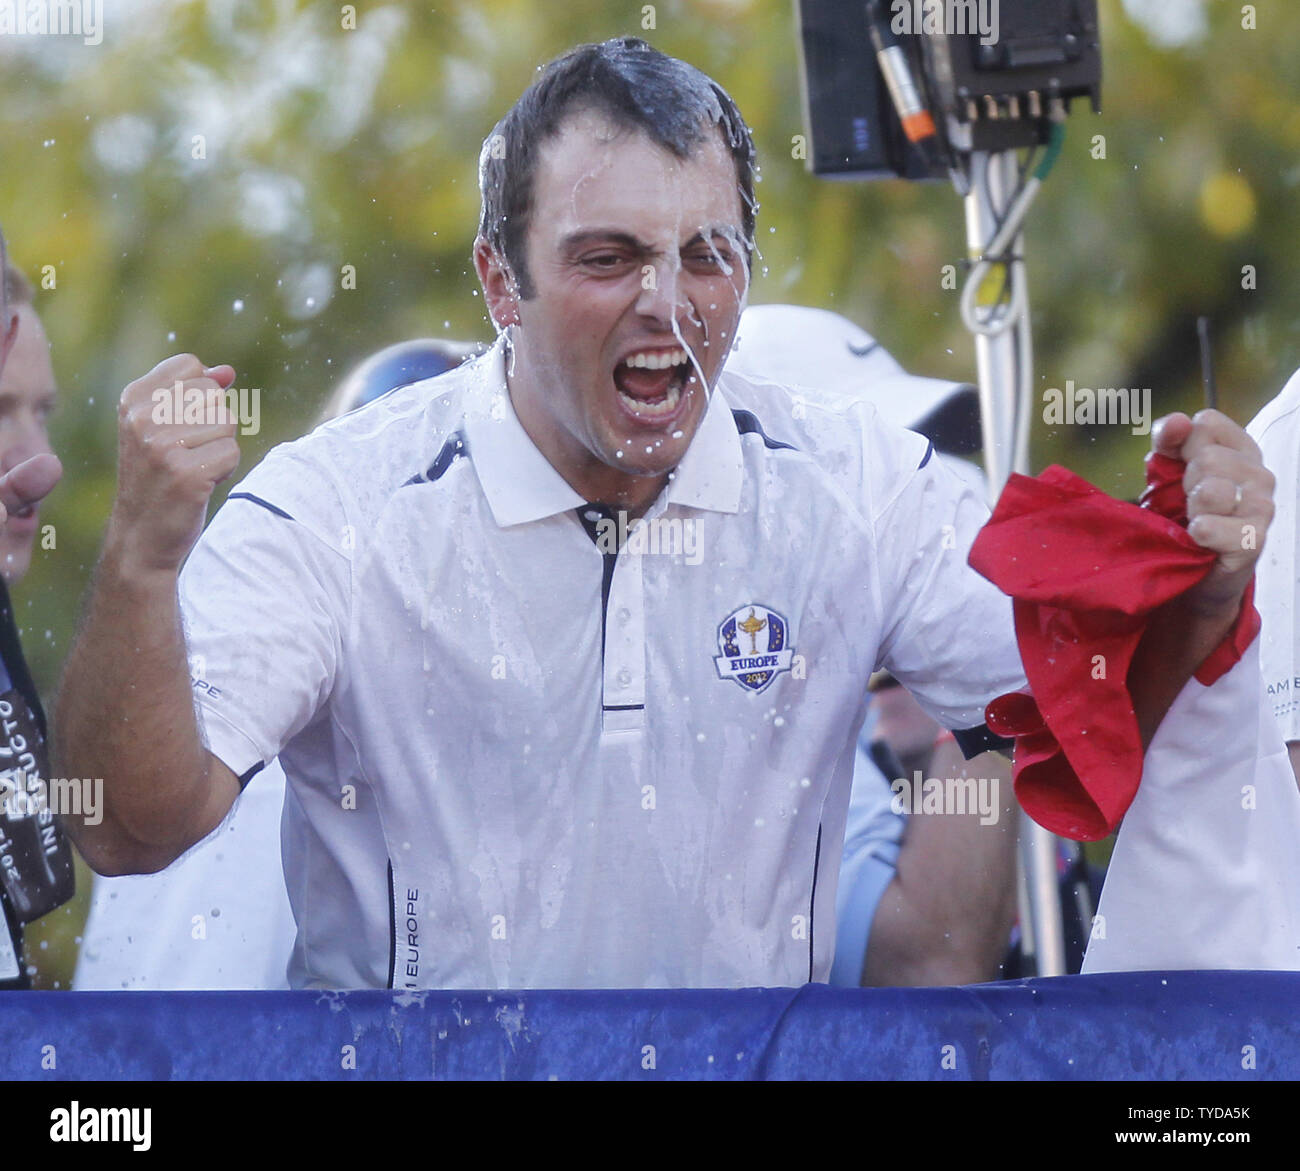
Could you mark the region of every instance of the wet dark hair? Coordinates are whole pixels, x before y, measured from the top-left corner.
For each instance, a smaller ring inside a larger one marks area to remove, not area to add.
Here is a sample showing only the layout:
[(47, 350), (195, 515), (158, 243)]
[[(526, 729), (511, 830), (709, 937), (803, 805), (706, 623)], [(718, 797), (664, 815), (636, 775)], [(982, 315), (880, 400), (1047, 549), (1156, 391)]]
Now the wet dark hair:
[(641, 39), (628, 37), (579, 46), (543, 67), (541, 73), (495, 127), (483, 145), (479, 171), (482, 206), (479, 233), (504, 257), (524, 298), (534, 296), (526, 266), (525, 239), (532, 209), (533, 184), (541, 146), (557, 134), (567, 117), (581, 110), (599, 111), (621, 128), (644, 131), (652, 140), (681, 159), (689, 158), (709, 133), (719, 132), (735, 163), (741, 199), (747, 265), (751, 261), (756, 211), (754, 191), (756, 164), (753, 140), (735, 103), (721, 86), (691, 65), (660, 52)]

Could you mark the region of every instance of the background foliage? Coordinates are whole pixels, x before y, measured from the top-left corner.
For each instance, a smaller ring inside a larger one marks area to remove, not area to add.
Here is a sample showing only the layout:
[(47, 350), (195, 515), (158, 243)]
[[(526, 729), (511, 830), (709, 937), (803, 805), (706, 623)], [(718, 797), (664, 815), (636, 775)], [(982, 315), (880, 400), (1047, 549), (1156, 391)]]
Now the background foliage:
[[(490, 337), (469, 258), (477, 215), (476, 166), (480, 142), (539, 65), (575, 43), (634, 33), (698, 65), (731, 91), (754, 130), (761, 156), (760, 269), (750, 299), (831, 306), (870, 327), (914, 372), (974, 379), (973, 351), (939, 271), (965, 252), (960, 202), (945, 185), (830, 183), (813, 178), (791, 154), (791, 137), (803, 131), (792, 0), (659, 0), (648, 31), (645, 5), (624, 0), (450, 0), (444, 3), (358, 3), (355, 31), (342, 28), (341, 4), (284, 0), (106, 0), (104, 43), (92, 47), (68, 38), (0, 38), (0, 214), (15, 260), (35, 281), (51, 265), (58, 284), (37, 294), (63, 393), (53, 439), (68, 471), (43, 516), (56, 530), (56, 548), (38, 551), (15, 600), (37, 682), (51, 695), (114, 491), (115, 404), (122, 387), (168, 354), (185, 350), (238, 368), (237, 386), (262, 388), (263, 431), (243, 442), (244, 468), (309, 425), (342, 371), (378, 347), (411, 336)], [(1028, 238), (1038, 386), (1151, 386), (1157, 414), (1200, 405), (1195, 315), (1214, 316), (1223, 407), (1244, 423), (1299, 365), (1300, 91), (1300, 9), (1290, 0), (1257, 3), (1257, 30), (1242, 29), (1242, 5), (1228, 0), (1103, 0), (1104, 114), (1073, 117), (1064, 154), (1033, 211)], [(1123, 428), (1036, 428), (1032, 463), (1064, 462), (1117, 496), (1138, 491), (1146, 441)], [(30, 944), (43, 986), (67, 986), (88, 880), (81, 901), (41, 923)], [(1256, 265), (1258, 289), (1242, 289), (1242, 266)], [(340, 269), (356, 266), (356, 290), (340, 289)], [(1093, 134), (1105, 135), (1106, 158), (1094, 158)]]

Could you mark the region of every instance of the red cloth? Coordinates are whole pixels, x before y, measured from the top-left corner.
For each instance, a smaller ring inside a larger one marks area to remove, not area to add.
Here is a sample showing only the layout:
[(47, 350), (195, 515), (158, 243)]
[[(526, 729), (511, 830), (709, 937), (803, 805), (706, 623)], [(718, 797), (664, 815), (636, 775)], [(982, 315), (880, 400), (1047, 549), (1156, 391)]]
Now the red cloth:
[[(987, 705), (986, 718), (991, 731), (1016, 739), (1014, 777), (1017, 796), (1028, 815), (1052, 832), (1078, 840), (1097, 840), (1114, 831), (1135, 796), (1142, 773), (1143, 752), (1127, 680), (1130, 664), (1153, 611), (1205, 578), (1217, 557), (1187, 534), (1182, 462), (1155, 454), (1147, 459), (1148, 486), (1139, 506), (1115, 500), (1064, 468), (1052, 466), (1035, 478), (1012, 474), (991, 518), (973, 543), (969, 564), (1013, 598), (1016, 633), (1030, 692), (1004, 694)], [(1230, 670), (1260, 630), (1251, 581), (1232, 631), (1194, 674), (1206, 686)]]

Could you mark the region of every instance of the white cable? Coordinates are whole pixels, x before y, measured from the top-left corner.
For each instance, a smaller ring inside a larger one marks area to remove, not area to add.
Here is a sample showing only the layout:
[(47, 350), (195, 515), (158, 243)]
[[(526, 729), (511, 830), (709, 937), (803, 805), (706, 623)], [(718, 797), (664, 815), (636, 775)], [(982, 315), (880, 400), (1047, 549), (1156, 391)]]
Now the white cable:
[[(1041, 180), (1031, 177), (1016, 195), (997, 232), (971, 270), (961, 296), (960, 309), (963, 322), (971, 332), (988, 336), (998, 336), (1024, 319), (1027, 313), (1027, 301), (1021, 269), (1023, 261), (1019, 259), (1002, 260), (1009, 246), (1018, 241), (1027, 214), (1041, 186)], [(1008, 296), (985, 310), (975, 304), (980, 289), (996, 264), (1004, 268)], [(987, 188), (987, 175), (979, 180)]]

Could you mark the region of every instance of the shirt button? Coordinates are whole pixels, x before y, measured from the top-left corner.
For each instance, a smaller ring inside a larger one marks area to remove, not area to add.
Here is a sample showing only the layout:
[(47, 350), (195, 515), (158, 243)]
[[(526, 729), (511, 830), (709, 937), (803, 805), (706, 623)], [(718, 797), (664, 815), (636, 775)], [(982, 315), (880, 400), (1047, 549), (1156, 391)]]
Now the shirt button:
[(625, 668), (619, 671), (617, 677), (618, 682), (621, 687), (627, 687), (631, 682), (632, 677), (630, 671)]
[(618, 608), (617, 617), (620, 623), (625, 624), (631, 619), (631, 611), (626, 606)]

